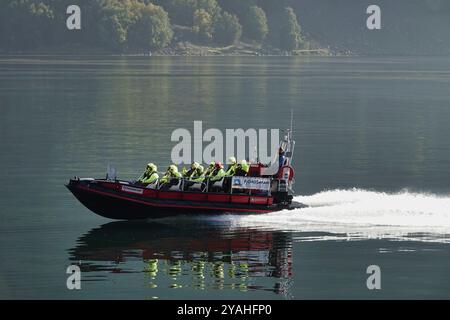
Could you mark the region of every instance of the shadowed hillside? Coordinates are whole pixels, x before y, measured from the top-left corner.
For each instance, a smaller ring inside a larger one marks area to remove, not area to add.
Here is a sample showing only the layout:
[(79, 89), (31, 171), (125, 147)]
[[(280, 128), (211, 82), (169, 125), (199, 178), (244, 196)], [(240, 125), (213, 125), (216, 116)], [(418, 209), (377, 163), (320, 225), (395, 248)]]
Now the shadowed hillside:
[[(291, 54), (308, 52), (312, 49), (326, 48), (335, 53), (415, 55), (446, 55), (450, 53), (450, 2), (442, 0), (276, 0), (63, 0), (13, 0), (0, 2), (0, 53), (44, 52), (49, 53), (110, 53), (215, 54)], [(81, 30), (66, 30), (66, 7), (76, 3), (82, 9)], [(366, 29), (366, 8), (372, 4), (380, 5), (382, 30), (370, 30)]]
[[(324, 45), (340, 50), (349, 50), (356, 53), (371, 54), (404, 54), (446, 55), (450, 54), (450, 1), (442, 0), (378, 0), (374, 1), (368, 0), (293, 0), (288, 3), (294, 8), (305, 32), (312, 38)], [(380, 6), (381, 12), (382, 30), (369, 31), (366, 27), (366, 8), (373, 3)]]

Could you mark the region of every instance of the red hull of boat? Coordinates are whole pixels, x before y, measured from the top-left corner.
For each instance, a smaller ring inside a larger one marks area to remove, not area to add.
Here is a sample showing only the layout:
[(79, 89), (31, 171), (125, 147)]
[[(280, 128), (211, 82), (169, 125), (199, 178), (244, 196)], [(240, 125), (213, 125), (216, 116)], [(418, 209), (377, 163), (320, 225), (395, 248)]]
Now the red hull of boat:
[(208, 214), (221, 214), (225, 213), (240, 214), (255, 214), (272, 212), (288, 208), (278, 204), (273, 204), (272, 196), (263, 196), (243, 194), (211, 193), (176, 191), (167, 191), (148, 189), (121, 182), (114, 182), (102, 180), (71, 180), (67, 187), (82, 204), (92, 211), (106, 218), (125, 220), (156, 218), (177, 215)]

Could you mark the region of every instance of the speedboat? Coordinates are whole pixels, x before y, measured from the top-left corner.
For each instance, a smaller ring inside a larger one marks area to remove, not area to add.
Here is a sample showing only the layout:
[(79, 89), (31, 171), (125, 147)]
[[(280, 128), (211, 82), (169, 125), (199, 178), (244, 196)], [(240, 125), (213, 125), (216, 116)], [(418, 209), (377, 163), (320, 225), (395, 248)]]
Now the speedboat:
[(169, 189), (163, 188), (157, 183), (150, 185), (143, 185), (132, 181), (118, 180), (114, 170), (109, 169), (105, 179), (83, 178), (73, 177), (66, 186), (83, 205), (98, 215), (111, 219), (128, 220), (158, 218), (177, 215), (220, 214), (255, 214), (268, 213), (288, 209), (301, 208), (306, 206), (293, 201), (294, 170), (291, 165), (292, 158), (295, 142), (291, 136), (291, 132), (287, 129), (287, 133), (280, 145), (285, 151), (285, 158), (284, 163), (278, 166), (275, 174), (268, 174), (268, 167), (258, 162), (251, 164), (247, 176), (236, 176), (223, 178), (210, 186), (208, 180), (203, 183), (189, 183), (184, 179), (175, 179), (178, 181), (172, 181)]

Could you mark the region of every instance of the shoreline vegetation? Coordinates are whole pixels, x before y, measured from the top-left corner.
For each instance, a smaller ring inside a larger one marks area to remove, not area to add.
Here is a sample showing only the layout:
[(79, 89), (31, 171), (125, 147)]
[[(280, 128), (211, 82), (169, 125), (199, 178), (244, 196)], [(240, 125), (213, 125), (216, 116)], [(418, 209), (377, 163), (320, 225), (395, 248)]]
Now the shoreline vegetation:
[(336, 53), (327, 48), (307, 49), (303, 49), (293, 50), (289, 52), (284, 52), (276, 48), (254, 46), (250, 44), (242, 42), (227, 46), (222, 47), (199, 45), (188, 42), (180, 42), (173, 45), (157, 51), (139, 52), (112, 52), (99, 48), (86, 47), (77, 45), (73, 46), (57, 46), (53, 47), (37, 48), (33, 50), (6, 52), (0, 51), (0, 56), (5, 56), (12, 55), (16, 56), (51, 55), (72, 55), (87, 56), (92, 55), (115, 56), (207, 56), (252, 56), (256, 57), (269, 56), (345, 56), (353, 55), (350, 53)]
[(113, 55), (136, 56), (282, 56), (317, 55), (321, 56), (340, 55), (349, 55), (349, 52), (338, 53), (324, 47), (309, 37), (302, 29), (295, 10), (282, 0), (278, 3), (265, 0), (78, 0), (82, 15), (81, 30), (71, 30), (66, 27), (66, 9), (70, 1), (62, 0), (57, 2), (50, 0), (14, 0), (0, 3), (0, 55)]

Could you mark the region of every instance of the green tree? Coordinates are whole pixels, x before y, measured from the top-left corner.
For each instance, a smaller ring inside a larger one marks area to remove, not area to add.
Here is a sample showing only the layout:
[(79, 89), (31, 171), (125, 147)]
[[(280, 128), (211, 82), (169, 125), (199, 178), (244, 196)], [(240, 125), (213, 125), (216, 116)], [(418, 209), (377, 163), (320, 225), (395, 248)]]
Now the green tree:
[(196, 3), (198, 2), (195, 0), (157, 0), (153, 2), (163, 7), (168, 13), (171, 21), (175, 24), (186, 26), (193, 26), (193, 21), (194, 13), (197, 8)]
[(140, 14), (139, 12), (142, 7), (142, 4), (136, 0), (125, 0), (121, 1), (117, 0), (100, 0), (102, 5), (101, 14), (98, 23), (100, 41), (104, 46), (117, 51), (121, 51), (126, 49), (129, 28), (139, 19)]
[(0, 42), (2, 47), (8, 51), (33, 49), (39, 46), (50, 44), (52, 39), (52, 32), (54, 25), (54, 13), (51, 7), (43, 1), (29, 0), (11, 0), (13, 1), (2, 2), (0, 7), (1, 27), (0, 36), (1, 34)]
[(198, 37), (201, 41), (209, 41), (212, 39), (214, 30), (213, 27), (213, 21), (211, 16), (208, 12), (203, 9), (197, 9), (194, 13), (193, 26), (193, 30), (194, 32)]
[(194, 25), (195, 13), (197, 10), (202, 9), (208, 13), (212, 19), (218, 14), (220, 13), (220, 7), (217, 0), (155, 0), (155, 3), (163, 7), (169, 14), (171, 21), (175, 24), (177, 24), (190, 27)]
[(214, 40), (218, 43), (222, 45), (228, 45), (233, 43), (240, 39), (242, 32), (242, 26), (240, 25), (238, 17), (227, 12), (223, 12), (219, 17), (216, 22), (214, 26)]
[(205, 10), (212, 18), (214, 20), (220, 15), (221, 11), (221, 9), (217, 1), (218, 0), (197, 0), (196, 4), (196, 8)]
[(298, 48), (302, 42), (301, 33), (301, 29), (299, 24), (297, 20), (297, 17), (294, 11), (291, 7), (286, 7), (280, 19), (279, 44), (280, 49), (287, 50), (285, 51), (290, 51), (294, 50)]
[(167, 12), (161, 7), (150, 3), (146, 5), (143, 5), (139, 12), (139, 16), (136, 22), (130, 27), (128, 41), (130, 47), (138, 49), (149, 50), (155, 50), (163, 48), (169, 44), (173, 36), (173, 32), (171, 28), (169, 18)]
[(268, 27), (267, 18), (265, 13), (263, 9), (255, 5), (251, 5), (246, 11), (244, 18), (245, 19), (241, 19), (242, 24), (243, 28), (243, 36), (250, 39), (254, 40), (260, 43), (267, 37), (269, 31)]

